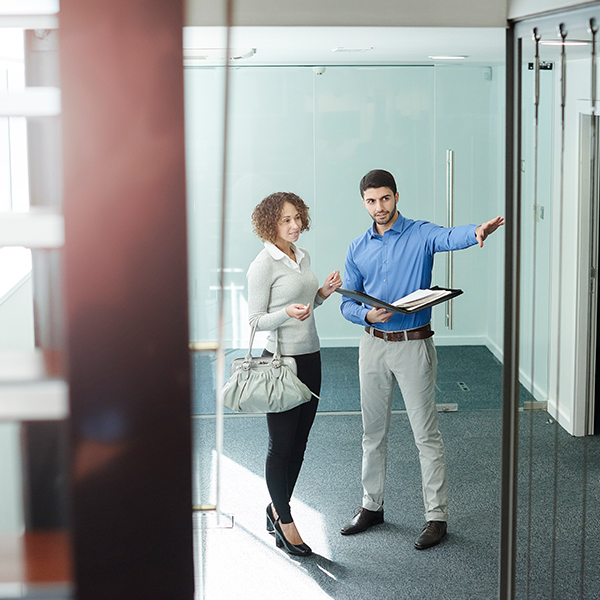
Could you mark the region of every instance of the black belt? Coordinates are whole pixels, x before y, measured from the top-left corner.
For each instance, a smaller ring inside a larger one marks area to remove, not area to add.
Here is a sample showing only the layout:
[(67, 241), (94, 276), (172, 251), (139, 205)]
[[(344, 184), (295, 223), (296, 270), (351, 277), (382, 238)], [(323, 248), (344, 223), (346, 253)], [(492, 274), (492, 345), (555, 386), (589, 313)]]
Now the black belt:
[(426, 325), (415, 329), (389, 332), (372, 327), (365, 327), (366, 332), (373, 336), (390, 342), (397, 341), (415, 340), (428, 338), (434, 335), (434, 331), (431, 330), (430, 323)]

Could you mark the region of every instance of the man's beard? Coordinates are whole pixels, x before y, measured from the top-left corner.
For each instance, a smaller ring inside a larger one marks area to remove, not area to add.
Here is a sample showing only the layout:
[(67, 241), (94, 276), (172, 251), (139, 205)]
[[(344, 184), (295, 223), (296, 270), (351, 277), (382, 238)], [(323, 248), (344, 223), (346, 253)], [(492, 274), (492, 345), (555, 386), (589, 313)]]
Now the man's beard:
[(383, 222), (382, 221), (378, 221), (376, 216), (372, 216), (373, 221), (377, 224), (380, 225), (386, 225), (392, 221), (396, 216), (397, 212), (398, 211), (395, 207), (393, 212), (392, 212), (387, 220)]

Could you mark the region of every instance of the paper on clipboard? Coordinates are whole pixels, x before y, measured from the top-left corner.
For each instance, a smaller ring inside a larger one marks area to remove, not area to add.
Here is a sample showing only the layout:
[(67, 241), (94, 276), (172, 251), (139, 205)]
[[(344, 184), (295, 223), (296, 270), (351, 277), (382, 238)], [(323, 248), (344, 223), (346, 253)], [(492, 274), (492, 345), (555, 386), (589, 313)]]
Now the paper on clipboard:
[(444, 290), (420, 289), (403, 297), (392, 303), (392, 305), (403, 308), (407, 310), (414, 310), (420, 306), (452, 294), (451, 290)]
[(383, 308), (387, 311), (403, 314), (411, 314), (429, 308), (453, 298), (464, 293), (459, 289), (454, 289), (440, 288), (435, 286), (428, 290), (418, 290), (396, 301), (393, 305), (356, 290), (348, 290), (341, 288), (336, 289), (335, 291), (360, 303), (369, 306), (377, 308)]

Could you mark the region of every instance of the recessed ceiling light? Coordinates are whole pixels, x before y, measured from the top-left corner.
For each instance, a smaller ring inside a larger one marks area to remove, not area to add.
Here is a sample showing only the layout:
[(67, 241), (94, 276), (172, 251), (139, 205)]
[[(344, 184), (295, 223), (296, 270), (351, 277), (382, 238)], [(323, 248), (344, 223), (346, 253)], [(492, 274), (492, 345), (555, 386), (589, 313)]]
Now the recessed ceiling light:
[(569, 41), (552, 40), (548, 41), (540, 41), (540, 45), (557, 46), (586, 46), (590, 43), (586, 41), (574, 41), (576, 40)]
[(465, 55), (447, 56), (442, 55), (440, 56), (429, 56), (428, 58), (432, 60), (463, 60), (467, 58), (469, 56)]
[(373, 49), (373, 47), (357, 48), (341, 47), (337, 47), (332, 49), (332, 52), (347, 53), (367, 52)]
[(185, 60), (210, 61), (225, 61), (229, 58), (231, 60), (239, 60), (252, 57), (256, 52), (255, 48), (198, 48), (183, 48), (183, 55)]

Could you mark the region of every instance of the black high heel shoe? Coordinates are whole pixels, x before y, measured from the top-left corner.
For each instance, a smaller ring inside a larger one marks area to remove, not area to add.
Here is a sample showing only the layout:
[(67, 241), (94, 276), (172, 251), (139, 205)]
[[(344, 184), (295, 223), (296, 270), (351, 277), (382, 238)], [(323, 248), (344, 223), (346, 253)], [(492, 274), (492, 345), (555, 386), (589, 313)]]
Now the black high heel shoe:
[(274, 524), (276, 520), (274, 516), (271, 503), (269, 503), (266, 509), (266, 528), (267, 532), (272, 533), (274, 532)]
[(312, 554), (312, 549), (307, 544), (303, 543), (299, 545), (293, 545), (287, 540), (281, 528), (279, 518), (274, 524), (274, 528), (276, 539), (276, 547), (285, 549), (289, 554), (297, 556), (307, 556)]

